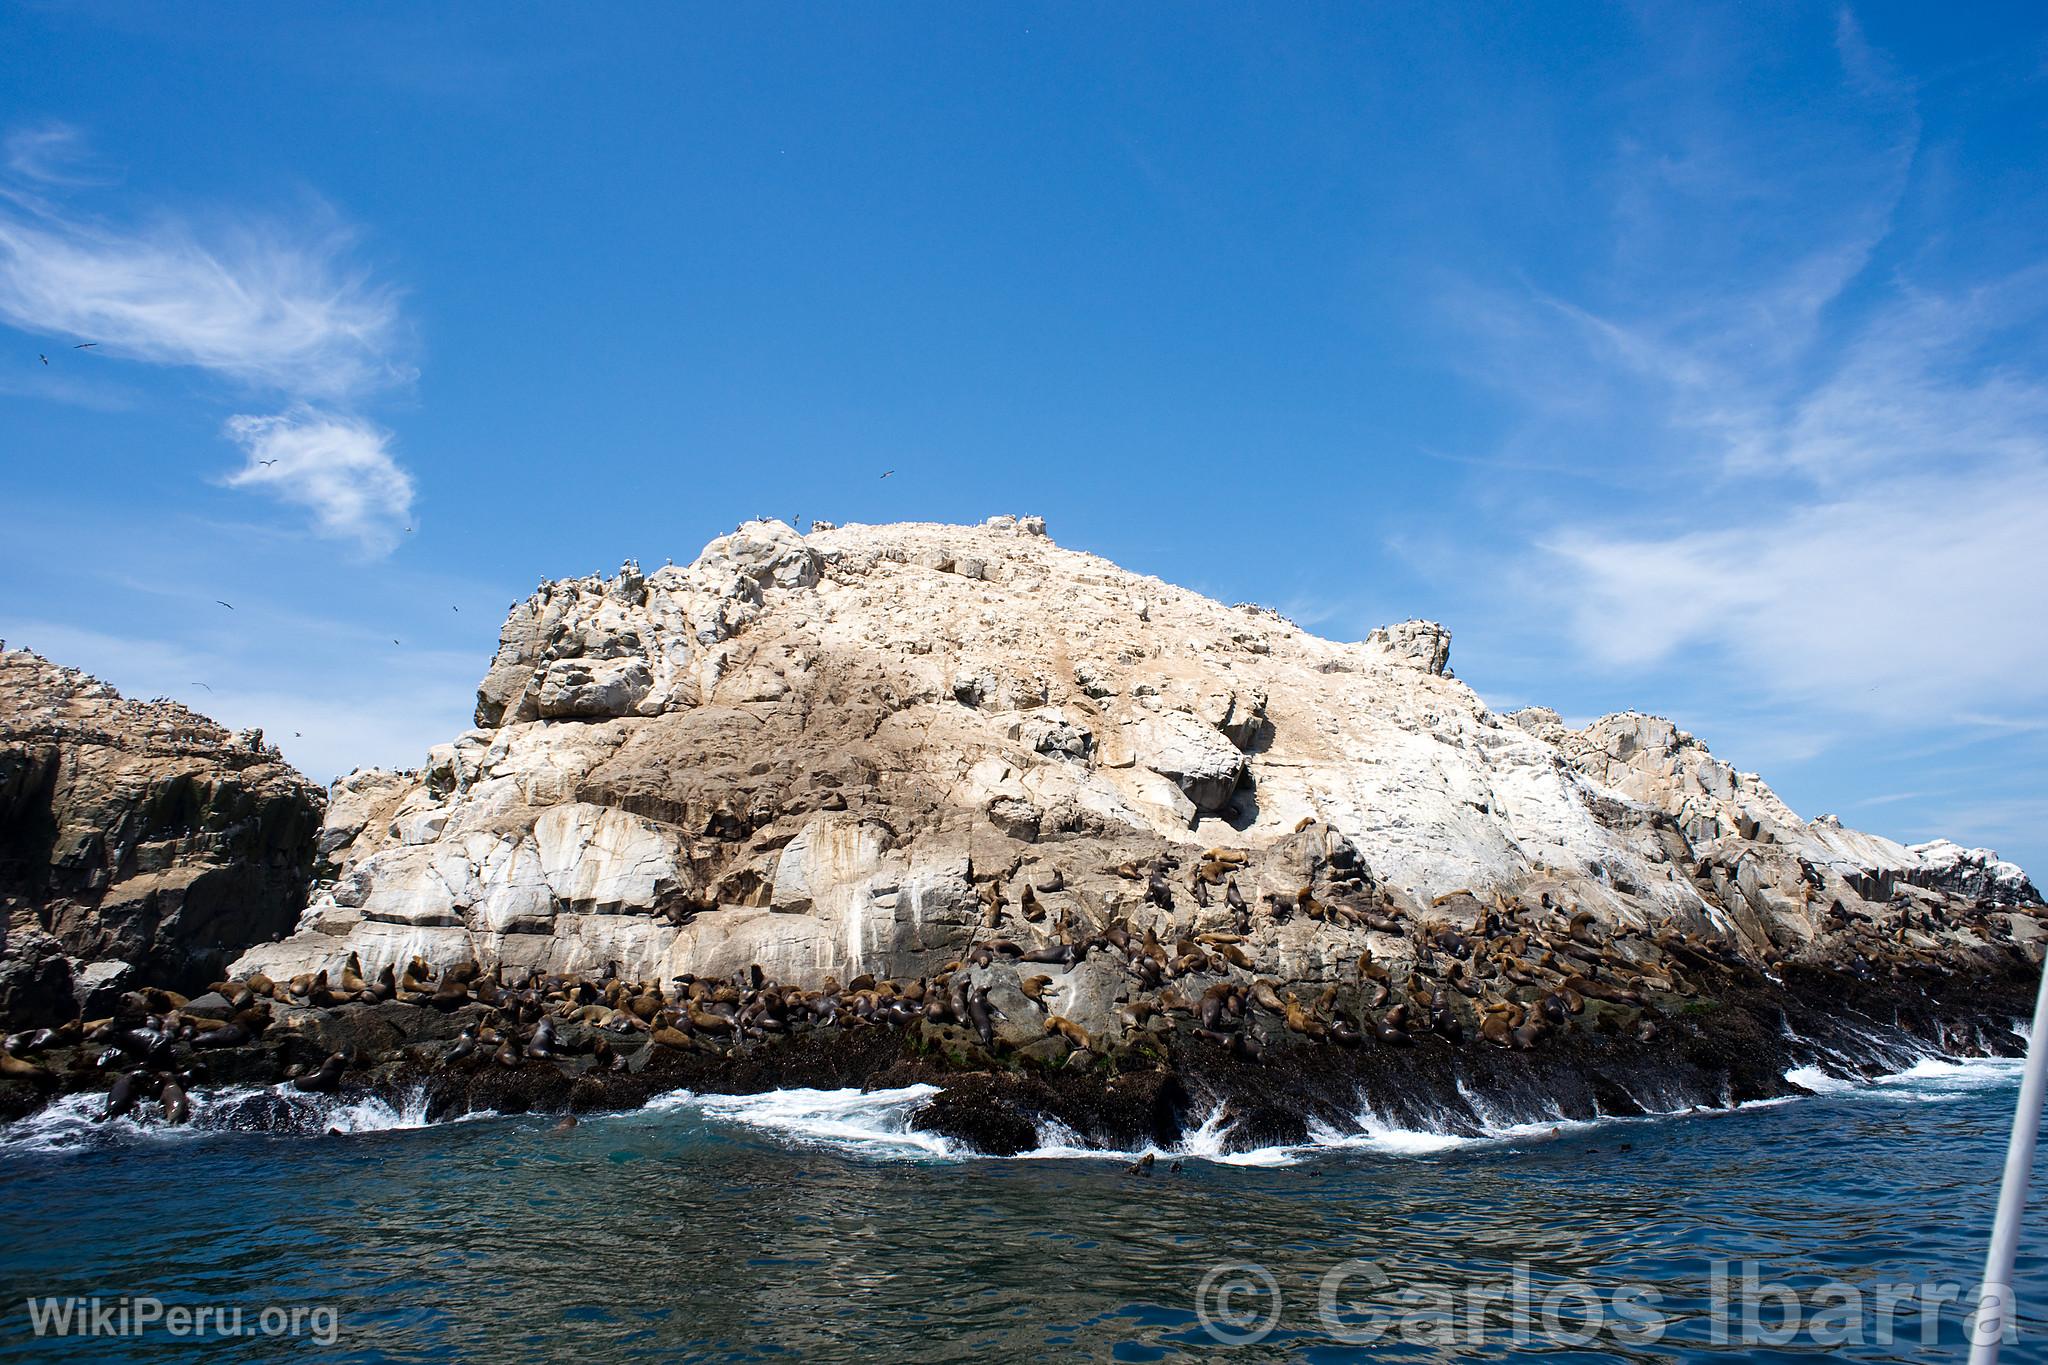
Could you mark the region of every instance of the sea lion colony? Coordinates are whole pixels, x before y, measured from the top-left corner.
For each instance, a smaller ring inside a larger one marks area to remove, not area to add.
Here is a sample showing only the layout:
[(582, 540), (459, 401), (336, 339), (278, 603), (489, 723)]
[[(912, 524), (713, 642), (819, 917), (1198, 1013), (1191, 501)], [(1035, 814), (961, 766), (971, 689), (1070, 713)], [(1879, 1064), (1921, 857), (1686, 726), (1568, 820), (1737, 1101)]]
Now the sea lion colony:
[[(1212, 847), (1185, 867), (1169, 856), (1108, 870), (1134, 884), (1135, 912), (1093, 929), (1068, 914), (1005, 901), (999, 879), (981, 887), (984, 937), (929, 977), (826, 979), (817, 989), (769, 980), (758, 966), (721, 979), (626, 980), (611, 969), (594, 977), (464, 964), (439, 972), (421, 958), (367, 969), (353, 953), (337, 976), (321, 970), (278, 982), (261, 973), (218, 982), (197, 1001), (158, 987), (124, 993), (111, 1017), (11, 1034), (0, 1057), (0, 1077), (40, 1092), (107, 1089), (101, 1117), (179, 1124), (191, 1117), (190, 1090), (226, 1079), (279, 1082), (307, 1095), (376, 1088), (380, 1070), (451, 1075), (550, 1067), (565, 1078), (613, 1074), (661, 1078), (665, 1059), (691, 1052), (721, 1059), (799, 1035), (888, 1028), (950, 1070), (1156, 1071), (1166, 1062), (1165, 1038), (1256, 1066), (1277, 1049), (1542, 1048), (1553, 1035), (1581, 1032), (1654, 1044), (1736, 983), (1765, 983), (1785, 960), (1773, 949), (1754, 956), (1671, 926), (1611, 931), (1587, 911), (1501, 899), (1482, 907), (1462, 892), (1410, 914), (1376, 889), (1340, 840), (1315, 883), (1253, 903), (1238, 890), (1245, 851)], [(1862, 981), (1949, 976), (1958, 966), (1931, 935), (1968, 931), (1987, 945), (1978, 951), (2023, 972), (2024, 957), (1985, 911), (1956, 918), (1908, 903), (1877, 917), (1831, 909), (1832, 952)], [(1299, 917), (1365, 928), (1380, 947), (1360, 953), (1349, 980), (1307, 996), (1262, 974), (1252, 949), (1254, 923)], [(1115, 1033), (1095, 1034), (1059, 1014), (1042, 964), (1065, 969), (1091, 957), (1117, 964), (1128, 984)], [(348, 1045), (322, 1056), (313, 1045), (349, 1015), (390, 1005), (443, 1017), (456, 1028), (399, 1029), (427, 1041)], [(1029, 1022), (1042, 1041), (1016, 1048), (998, 1038), (992, 986), (1007, 982), (1036, 1012)], [(1233, 928), (1162, 936), (1182, 897), (1228, 907)]]

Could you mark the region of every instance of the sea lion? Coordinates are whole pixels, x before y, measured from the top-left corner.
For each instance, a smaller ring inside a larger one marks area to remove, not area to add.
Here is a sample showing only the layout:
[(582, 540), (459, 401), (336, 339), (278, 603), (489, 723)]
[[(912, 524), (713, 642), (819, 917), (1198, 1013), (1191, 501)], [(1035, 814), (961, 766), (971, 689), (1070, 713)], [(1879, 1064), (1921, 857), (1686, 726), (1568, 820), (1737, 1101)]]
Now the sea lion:
[(1020, 981), (1019, 989), (1026, 997), (1043, 1008), (1045, 1004), (1043, 993), (1046, 987), (1052, 983), (1052, 977), (1044, 975), (1036, 975)]
[(735, 1021), (720, 1013), (690, 1007), (685, 1010), (685, 1017), (692, 1031), (725, 1035), (729, 1035), (737, 1031)]
[(1480, 1023), (1480, 1034), (1483, 1039), (1501, 1046), (1510, 1046), (1512, 1042), (1512, 1032), (1522, 1021), (1523, 1010), (1519, 1004), (1492, 1002), (1484, 1006)]
[(1128, 1168), (1127, 1173), (1143, 1176), (1150, 1176), (1155, 1160), (1155, 1154), (1147, 1152)]
[(1078, 1049), (1085, 1051), (1091, 1049), (1092, 1045), (1089, 1034), (1079, 1025), (1061, 1016), (1052, 1015), (1045, 1021), (1044, 1030), (1048, 1035), (1056, 1033), (1065, 1038)]
[(242, 1046), (252, 1041), (254, 1034), (249, 1025), (240, 1016), (215, 1028), (197, 1031), (188, 1043), (194, 1049), (216, 1049)]
[(173, 1078), (166, 1081), (159, 1095), (159, 1101), (163, 1110), (165, 1123), (180, 1126), (190, 1120), (191, 1108), (188, 1096), (177, 1080)]
[(308, 1076), (302, 1076), (292, 1082), (294, 1089), (306, 1093), (330, 1094), (338, 1090), (347, 1062), (346, 1054), (338, 1052), (329, 1055), (316, 1073)]
[(478, 1036), (476, 1028), (472, 1025), (462, 1029), (458, 1041), (444, 1059), (444, 1064), (452, 1064), (468, 1058), (476, 1049)]
[(1235, 987), (1226, 982), (1210, 986), (1202, 997), (1199, 1006), (1199, 1015), (1203, 1029), (1220, 1032), (1224, 1013), (1235, 992)]
[(1301, 1005), (1294, 993), (1290, 991), (1284, 1003), (1286, 1027), (1291, 1031), (1319, 1040), (1327, 1035), (1327, 1028), (1313, 1013)]
[(431, 1007), (444, 1012), (451, 1012), (469, 1003), (470, 995), (467, 985), (450, 974), (443, 978), (426, 1001)]
[(525, 1055), (537, 1058), (549, 1058), (553, 1057), (557, 1043), (553, 1018), (543, 1017), (535, 1029), (525, 1048)]
[(1454, 1044), (1462, 1042), (1464, 1037), (1463, 1026), (1453, 1011), (1447, 1006), (1438, 1006), (1431, 1014), (1430, 1022), (1432, 1031)]
[(993, 1049), (994, 1041), (989, 1000), (989, 991), (987, 987), (981, 987), (972, 991), (968, 999), (968, 1014), (978, 1039), (984, 1049)]
[(124, 1073), (116, 1079), (109, 1091), (105, 1108), (95, 1121), (102, 1122), (121, 1117), (131, 1112), (144, 1096), (150, 1077), (146, 1071), (136, 1070)]
[(4, 1044), (5, 1054), (20, 1055), (44, 1050), (57, 1042), (57, 1033), (48, 1027), (14, 1033), (7, 1037)]

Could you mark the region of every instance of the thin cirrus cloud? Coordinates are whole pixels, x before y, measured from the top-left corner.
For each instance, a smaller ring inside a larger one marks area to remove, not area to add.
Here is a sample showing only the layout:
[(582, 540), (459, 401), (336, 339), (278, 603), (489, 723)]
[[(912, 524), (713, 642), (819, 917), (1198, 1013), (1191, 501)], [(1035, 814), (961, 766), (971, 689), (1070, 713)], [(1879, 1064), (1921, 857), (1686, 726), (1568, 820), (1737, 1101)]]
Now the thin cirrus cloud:
[(80, 172), (84, 139), (68, 126), (49, 124), (14, 131), (5, 142), (6, 182), (0, 185), (0, 321), (27, 332), (91, 340), (107, 358), (197, 369), (229, 381), (242, 391), (285, 399), (283, 413), (232, 416), (225, 429), (250, 457), (225, 483), (269, 496), (308, 513), (310, 530), (375, 553), (388, 551), (412, 516), (413, 482), (391, 455), (391, 435), (344, 409), (355, 400), (413, 378), (401, 359), (404, 331), (398, 293), (357, 263), (358, 235), (319, 206), (291, 220), (216, 219), (202, 225), (166, 214), (123, 224), (72, 208), (71, 199), (92, 181)]
[(50, 122), (19, 127), (11, 131), (0, 145), (0, 155), (17, 183), (13, 190), (15, 195), (24, 194), (29, 185), (76, 186), (96, 183), (96, 177), (90, 172), (82, 138), (77, 129), (62, 123)]
[[(2002, 339), (2048, 312), (2048, 277), (2024, 273), (1956, 292), (1902, 291), (1829, 349), (1814, 381), (1789, 391), (1723, 368), (1706, 384), (1694, 357), (1636, 366), (1678, 431), (1711, 434), (1704, 466), (1675, 457), (1674, 466), (1720, 491), (1689, 500), (1688, 526), (1629, 534), (1580, 530), (1545, 537), (1540, 546), (1563, 567), (1569, 614), (1583, 647), (1607, 663), (1648, 667), (1702, 646), (1776, 694), (1899, 719), (1966, 711), (2003, 715), (2048, 701), (2048, 642), (2028, 626), (2048, 613), (2048, 388)], [(2009, 359), (1993, 369), (1975, 362), (1994, 346)], [(1624, 353), (1660, 355), (1646, 343)]]
[(2048, 479), (2037, 472), (1890, 481), (1849, 496), (1793, 505), (1738, 526), (1663, 536), (1568, 535), (1543, 543), (1567, 568), (1575, 638), (1597, 659), (1627, 667), (1653, 667), (1695, 646), (1706, 648), (1776, 695), (1904, 720), (2037, 707), (2048, 693), (2048, 642), (2026, 624), (2048, 618), (2048, 561), (2039, 529), (2048, 523)]
[[(1477, 345), (1473, 370), (1511, 401), (1500, 466), (1552, 456), (1614, 471), (1609, 487), (1546, 489), (1548, 529), (1525, 537), (1524, 579), (1549, 585), (1544, 605), (1588, 660), (1629, 670), (1676, 666), (1738, 680), (1753, 699), (1901, 722), (2013, 723), (2048, 705), (2048, 644), (2033, 627), (2048, 611), (2048, 354), (2038, 341), (2048, 310), (2048, 268), (2028, 260), (1976, 260), (1960, 270), (1925, 223), (1957, 233), (1953, 214), (1929, 212), (1917, 173), (1921, 93), (1889, 73), (1846, 17), (1836, 35), (1842, 92), (1816, 115), (1776, 110), (1754, 124), (1659, 123), (1694, 73), (1666, 73), (1617, 156), (1635, 170), (1665, 145), (1686, 146), (1713, 177), (1617, 176), (1628, 189), (1607, 216), (1613, 256), (1570, 287), (1458, 288), (1445, 296), (1446, 315)], [(1796, 165), (1769, 160), (1775, 143), (1803, 148)]]

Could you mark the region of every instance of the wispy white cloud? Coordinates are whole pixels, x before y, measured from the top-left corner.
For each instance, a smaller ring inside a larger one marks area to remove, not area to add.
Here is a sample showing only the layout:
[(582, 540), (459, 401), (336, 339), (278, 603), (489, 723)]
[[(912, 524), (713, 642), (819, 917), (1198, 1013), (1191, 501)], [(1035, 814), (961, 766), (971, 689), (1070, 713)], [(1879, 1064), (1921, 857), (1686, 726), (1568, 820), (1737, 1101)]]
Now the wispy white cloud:
[(1716, 390), (1688, 391), (1692, 371), (1683, 360), (1667, 371), (1676, 421), (1714, 422), (1723, 433), (1719, 484), (1695, 465), (1688, 526), (1631, 533), (1580, 528), (1540, 542), (1570, 570), (1563, 584), (1577, 639), (1602, 662), (1649, 668), (1696, 646), (1737, 667), (1756, 691), (1899, 720), (1980, 713), (2007, 719), (2048, 702), (2048, 641), (2029, 626), (2048, 612), (2048, 384), (2004, 338), (2048, 315), (2048, 272), (2035, 270), (1956, 293), (1902, 288), (1839, 341), (1818, 377), (1781, 403), (1769, 378), (1726, 372)]
[[(1555, 452), (1608, 457), (1651, 482), (1631, 498), (1564, 501), (1568, 490), (1549, 489), (1560, 518), (1533, 537), (1529, 571), (1583, 652), (1602, 666), (1645, 670), (1681, 661), (1721, 668), (1746, 695), (1889, 719), (2027, 716), (2048, 701), (2048, 642), (2029, 626), (2048, 610), (2048, 367), (2035, 340), (2048, 316), (2048, 264), (2022, 264), (1995, 275), (1931, 283), (1878, 260), (1915, 260), (1912, 244), (1892, 241), (1922, 135), (1917, 93), (1843, 12), (1832, 36), (1848, 118), (1734, 120), (1724, 109), (1679, 128), (1629, 133), (1614, 207), (1620, 289), (1589, 283), (1582, 298), (1535, 287), (1458, 289), (1445, 305), (1487, 343), (1479, 371), (1517, 400), (1523, 421), (1503, 444), (1501, 469)], [(1781, 164), (1784, 144), (1835, 155)]]
[(348, 262), (354, 236), (322, 210), (310, 226), (249, 223), (226, 226), (205, 237), (191, 225), (166, 218), (144, 227), (121, 228), (82, 218), (0, 206), (0, 319), (26, 331), (97, 342), (105, 356), (203, 368), (252, 386), (312, 399), (354, 395), (404, 375), (390, 360), (398, 330), (397, 296)]
[[(85, 139), (67, 124), (44, 124), (13, 130), (0, 148), (0, 321), (30, 333), (95, 343), (95, 361), (126, 360), (194, 368), (291, 405), (281, 416), (234, 416), (226, 427), (248, 458), (226, 485), (266, 494), (311, 513), (311, 530), (374, 551), (389, 551), (412, 516), (413, 480), (391, 453), (391, 434), (338, 408), (409, 378), (398, 292), (359, 263), (359, 235), (323, 206), (314, 205), (292, 218), (218, 217), (201, 222), (165, 214), (120, 223), (73, 208), (70, 192), (94, 182), (82, 172)], [(74, 395), (78, 387), (50, 381), (39, 390), (45, 397)]]
[(49, 186), (78, 186), (96, 183), (97, 177), (89, 170), (84, 138), (77, 129), (67, 124), (51, 121), (20, 127), (10, 131), (0, 146), (0, 159), (17, 182)]
[(1827, 702), (1846, 711), (1906, 717), (2036, 705), (2048, 694), (2048, 641), (2031, 624), (2048, 618), (2048, 474), (2003, 471), (1959, 477), (1896, 480), (1825, 500), (1762, 507), (1738, 524), (1671, 535), (1630, 537), (1577, 533), (1546, 542), (1543, 548), (1566, 561), (1570, 617), (1581, 645), (1603, 662), (1639, 668), (1661, 663), (1687, 646), (1706, 646), (1764, 693)]
[(414, 487), (411, 477), (389, 454), (390, 434), (365, 421), (300, 407), (289, 413), (270, 416), (235, 415), (227, 424), (228, 433), (245, 450), (245, 465), (225, 480), (230, 486), (261, 491), (308, 510), (320, 534), (353, 541), (368, 551), (389, 551), (410, 524)]

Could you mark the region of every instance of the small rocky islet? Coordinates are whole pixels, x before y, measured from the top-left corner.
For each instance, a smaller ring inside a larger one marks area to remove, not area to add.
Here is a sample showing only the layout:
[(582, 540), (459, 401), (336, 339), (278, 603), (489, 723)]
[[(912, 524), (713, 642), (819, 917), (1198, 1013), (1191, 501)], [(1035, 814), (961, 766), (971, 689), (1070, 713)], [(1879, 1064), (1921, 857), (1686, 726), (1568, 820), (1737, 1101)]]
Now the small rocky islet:
[(104, 1113), (175, 1124), (201, 1087), (422, 1101), (428, 1116), (630, 1108), (662, 1093), (933, 1085), (917, 1125), (998, 1155), (1061, 1139), (1127, 1151), (1220, 1123), (1240, 1148), (1297, 1142), (1362, 1121), (1477, 1131), (1487, 1115), (1586, 1117), (1723, 1106), (1797, 1092), (1790, 1068), (1879, 1071), (1915, 1045), (1957, 1054), (2015, 1053), (2041, 959), (2043, 904), (2020, 868), (1947, 842), (1910, 846), (1793, 814), (1758, 777), (1733, 771), (1671, 722), (1626, 712), (1574, 729), (1541, 708), (1496, 715), (1450, 672), (1448, 631), (1411, 621), (1350, 644), (1320, 640), (1263, 608), (1224, 605), (1052, 544), (1037, 519), (1000, 517), (978, 527), (743, 524), (688, 565), (547, 583), (510, 611), (470, 729), (409, 772), (356, 771), (322, 793), (254, 732), (232, 734), (172, 701), (137, 702), (24, 650), (0, 651), (0, 884), (9, 928), (0, 966), (0, 1117), (20, 1117), (66, 1093), (106, 1091)]

